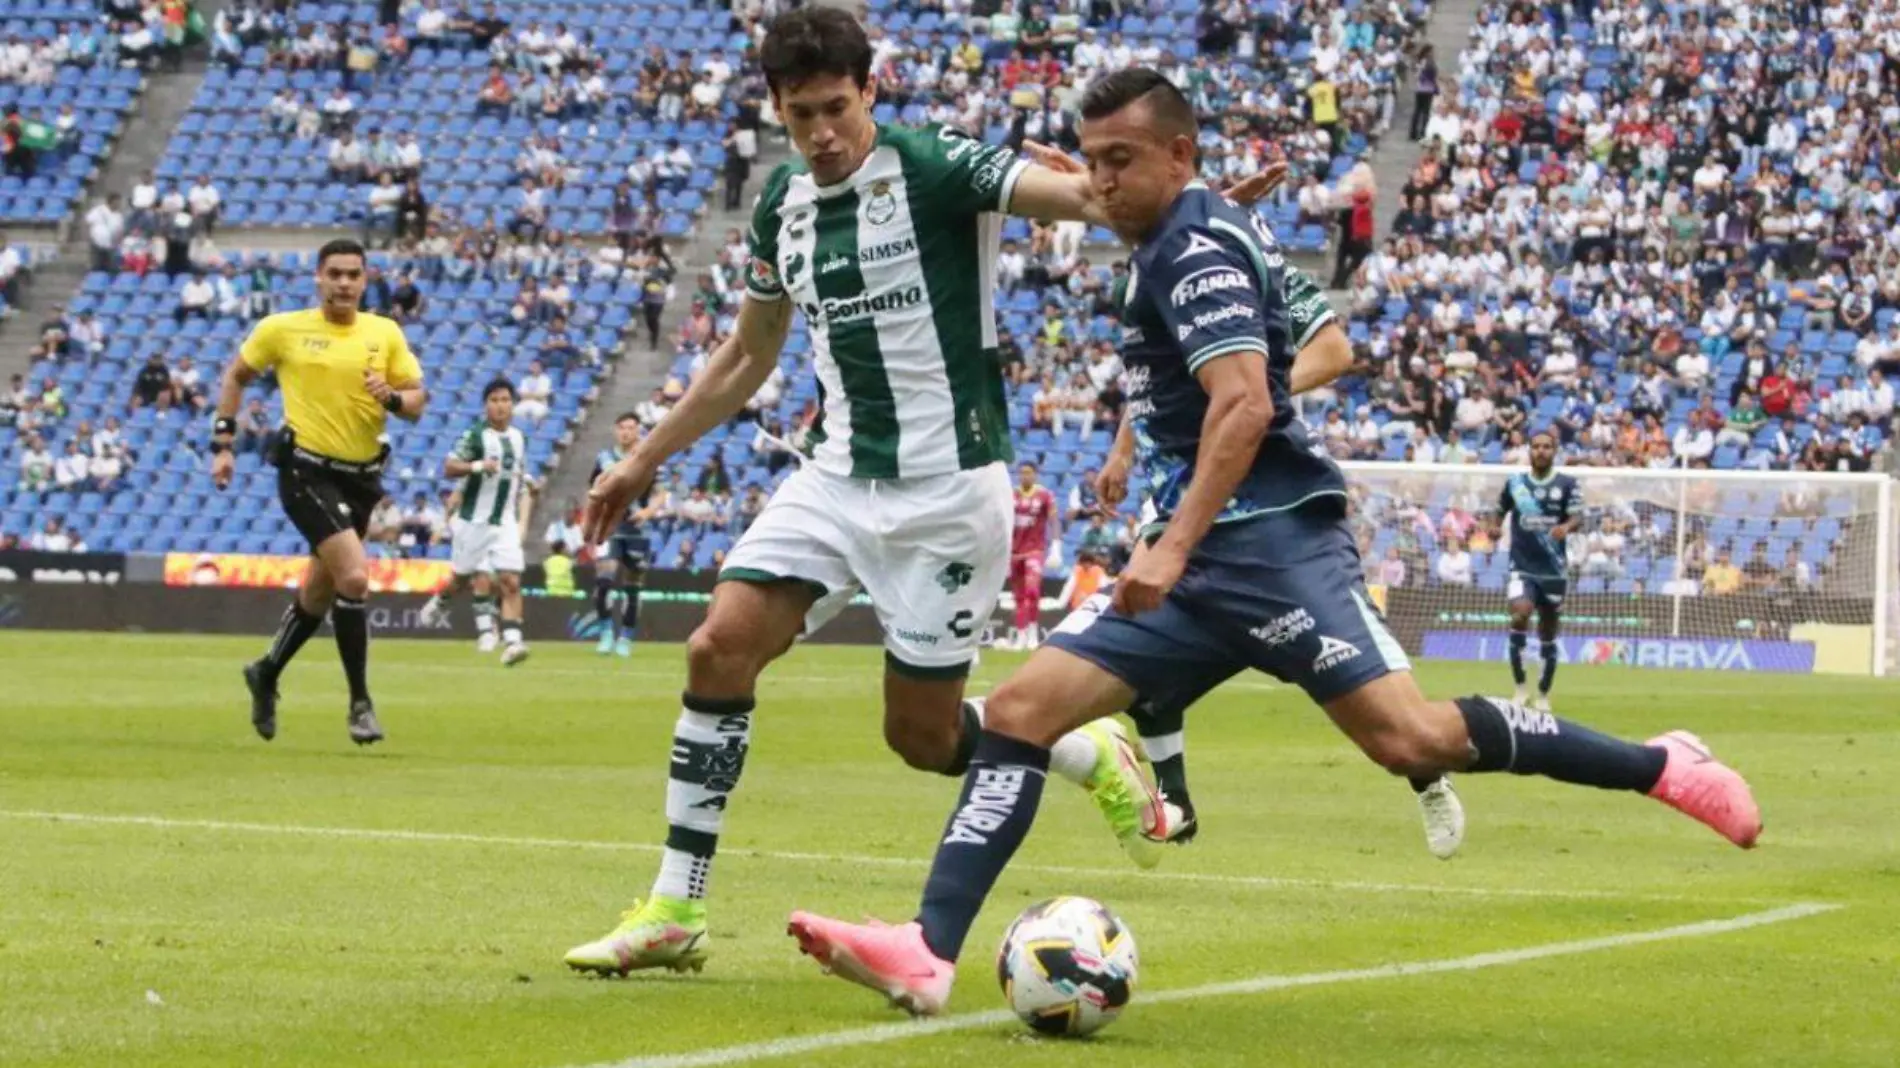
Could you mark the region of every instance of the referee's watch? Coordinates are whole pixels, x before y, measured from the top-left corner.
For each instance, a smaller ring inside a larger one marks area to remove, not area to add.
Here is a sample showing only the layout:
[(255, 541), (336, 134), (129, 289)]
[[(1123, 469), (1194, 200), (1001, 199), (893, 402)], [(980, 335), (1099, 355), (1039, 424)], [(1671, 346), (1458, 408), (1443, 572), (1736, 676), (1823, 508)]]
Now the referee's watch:
[(214, 454), (231, 450), (232, 442), (236, 435), (237, 429), (235, 418), (223, 416), (214, 416), (210, 447)]
[(393, 414), (400, 414), (403, 409), (403, 398), (400, 392), (392, 390), (389, 396), (382, 402), (382, 406), (389, 412)]

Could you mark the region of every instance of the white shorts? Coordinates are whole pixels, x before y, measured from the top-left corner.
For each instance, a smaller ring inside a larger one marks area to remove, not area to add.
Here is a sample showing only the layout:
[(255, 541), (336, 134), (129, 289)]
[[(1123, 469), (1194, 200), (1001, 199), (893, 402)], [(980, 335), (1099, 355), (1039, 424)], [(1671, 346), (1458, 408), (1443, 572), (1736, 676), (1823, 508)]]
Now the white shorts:
[(466, 576), (477, 573), (520, 572), (524, 569), (524, 555), (520, 529), (514, 524), (489, 525), (457, 518), (451, 521), (451, 570), (455, 576)]
[(812, 634), (842, 611), (860, 588), (869, 595), (884, 630), (886, 651), (905, 665), (923, 669), (960, 669), (971, 663), (1007, 574), (1013, 509), (1007, 466), (998, 464), (934, 477), (890, 480), (860, 480), (802, 467), (785, 481), (728, 556), (719, 578), (740, 581), (804, 580), (824, 589), (806, 617), (805, 634)]

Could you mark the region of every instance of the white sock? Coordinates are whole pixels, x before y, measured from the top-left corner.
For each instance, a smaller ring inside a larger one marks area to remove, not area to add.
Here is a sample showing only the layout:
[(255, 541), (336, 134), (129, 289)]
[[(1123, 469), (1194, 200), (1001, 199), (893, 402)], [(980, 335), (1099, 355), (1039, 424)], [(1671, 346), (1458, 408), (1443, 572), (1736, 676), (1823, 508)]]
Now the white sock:
[(1168, 734), (1142, 737), (1141, 743), (1146, 754), (1151, 762), (1158, 762), (1180, 756), (1184, 753), (1184, 732), (1177, 731)]
[(1096, 741), (1079, 731), (1072, 731), (1058, 739), (1051, 748), (1050, 771), (1078, 785), (1086, 785), (1096, 765), (1097, 752)]
[(522, 643), (522, 632), (519, 626), (511, 625), (503, 627), (501, 634), (503, 643), (507, 645), (516, 645)]
[(676, 724), (665, 806), (670, 829), (662, 864), (651, 893), (678, 899), (698, 899), (706, 897), (708, 879), (729, 795), (736, 787), (749, 745), (751, 700), (696, 700), (688, 698), (689, 707), (683, 709)]

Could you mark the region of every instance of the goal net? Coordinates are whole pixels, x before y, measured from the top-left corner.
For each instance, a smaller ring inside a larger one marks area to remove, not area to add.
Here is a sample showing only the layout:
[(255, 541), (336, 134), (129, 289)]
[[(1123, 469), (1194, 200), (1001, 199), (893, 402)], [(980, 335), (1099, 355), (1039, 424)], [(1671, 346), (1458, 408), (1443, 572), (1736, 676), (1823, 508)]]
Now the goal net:
[[(1896, 610), (1896, 504), (1892, 480), (1884, 475), (1563, 467), (1580, 482), (1586, 511), (1567, 545), (1570, 574), (1560, 646), (1563, 661), (1706, 670), (1883, 674), (1900, 666), (1892, 624)], [(1507, 653), (1508, 522), (1496, 541), (1490, 536), (1504, 479), (1512, 469), (1497, 466), (1349, 462), (1353, 521), (1371, 589), (1408, 652), (1433, 659), (1502, 661)]]

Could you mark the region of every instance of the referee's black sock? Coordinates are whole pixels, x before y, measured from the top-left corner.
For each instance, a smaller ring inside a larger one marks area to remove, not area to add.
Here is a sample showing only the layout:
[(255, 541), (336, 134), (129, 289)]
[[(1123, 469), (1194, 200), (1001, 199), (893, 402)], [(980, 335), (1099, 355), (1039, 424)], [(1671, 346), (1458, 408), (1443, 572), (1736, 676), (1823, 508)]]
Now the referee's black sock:
[(294, 597), (283, 615), (271, 645), (260, 662), (264, 665), (273, 679), (277, 677), (306, 642), (321, 626), (324, 617), (307, 613)]
[(340, 656), (348, 684), (352, 703), (369, 699), (366, 677), (369, 632), (365, 601), (338, 596), (333, 603), (331, 619)]

